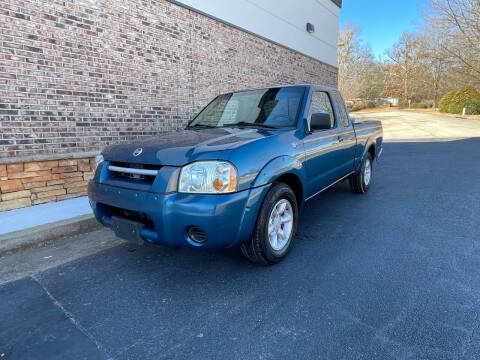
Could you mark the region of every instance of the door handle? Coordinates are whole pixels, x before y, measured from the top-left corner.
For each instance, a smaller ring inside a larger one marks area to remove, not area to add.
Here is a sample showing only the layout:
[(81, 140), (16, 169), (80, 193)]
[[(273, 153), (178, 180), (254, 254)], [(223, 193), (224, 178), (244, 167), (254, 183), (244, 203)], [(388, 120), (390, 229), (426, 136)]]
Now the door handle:
[(337, 136), (337, 138), (339, 142), (343, 142), (345, 139), (341, 136)]

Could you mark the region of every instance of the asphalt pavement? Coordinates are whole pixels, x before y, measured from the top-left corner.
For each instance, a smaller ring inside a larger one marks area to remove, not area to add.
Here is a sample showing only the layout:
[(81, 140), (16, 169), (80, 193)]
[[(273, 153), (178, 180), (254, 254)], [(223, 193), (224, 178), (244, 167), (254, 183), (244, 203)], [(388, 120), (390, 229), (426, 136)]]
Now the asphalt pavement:
[[(480, 166), (480, 137), (450, 140), (441, 136), (385, 143), (382, 159), (374, 165), (374, 183), (366, 195), (351, 194), (347, 183), (339, 184), (307, 203), (302, 213), (294, 248), (286, 260), (276, 266), (260, 267), (247, 263), (238, 250), (200, 251), (148, 245), (137, 248), (113, 237), (110, 231), (102, 230), (60, 241), (46, 247), (27, 250), (0, 258), (0, 349), (1, 359), (436, 359), (476, 359), (480, 358)], [(385, 127), (399, 119), (393, 115), (381, 116)]]

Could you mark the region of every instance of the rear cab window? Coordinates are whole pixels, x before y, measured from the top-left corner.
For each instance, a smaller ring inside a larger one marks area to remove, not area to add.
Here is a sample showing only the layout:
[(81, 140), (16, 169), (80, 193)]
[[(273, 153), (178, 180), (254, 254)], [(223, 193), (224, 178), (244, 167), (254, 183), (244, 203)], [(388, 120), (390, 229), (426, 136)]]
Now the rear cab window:
[(345, 105), (343, 98), (339, 91), (334, 91), (333, 94), (337, 106), (336, 106), (338, 113), (339, 118), (344, 127), (348, 127), (350, 125), (349, 118)]

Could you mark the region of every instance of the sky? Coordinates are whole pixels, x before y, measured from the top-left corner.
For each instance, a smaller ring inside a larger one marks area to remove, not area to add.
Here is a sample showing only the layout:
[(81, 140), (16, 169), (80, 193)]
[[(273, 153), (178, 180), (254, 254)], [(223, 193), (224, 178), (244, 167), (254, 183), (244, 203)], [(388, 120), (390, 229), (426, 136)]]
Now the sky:
[(420, 10), (424, 3), (424, 0), (403, 0), (399, 1), (389, 0), (343, 0), (343, 6), (340, 13), (340, 26), (347, 23), (352, 23), (360, 27), (361, 31), (361, 38), (370, 43), (375, 57), (383, 55), (385, 50), (391, 47), (399, 38), (403, 30), (414, 30), (417, 24), (421, 24)]

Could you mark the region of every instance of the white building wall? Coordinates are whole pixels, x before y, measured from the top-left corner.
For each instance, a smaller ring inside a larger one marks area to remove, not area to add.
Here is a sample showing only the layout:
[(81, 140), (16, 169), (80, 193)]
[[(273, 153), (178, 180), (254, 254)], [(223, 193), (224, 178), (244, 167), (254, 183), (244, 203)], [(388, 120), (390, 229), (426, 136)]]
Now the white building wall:
[[(280, 44), (333, 66), (337, 66), (337, 42), (339, 26), (339, 17), (340, 9), (330, 0), (189, 0), (176, 0), (176, 2), (187, 6)], [(315, 27), (315, 32), (311, 34), (306, 32), (306, 22), (312, 23)]]

